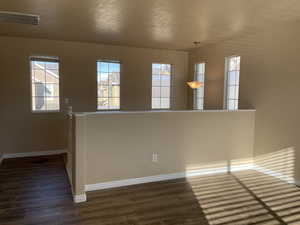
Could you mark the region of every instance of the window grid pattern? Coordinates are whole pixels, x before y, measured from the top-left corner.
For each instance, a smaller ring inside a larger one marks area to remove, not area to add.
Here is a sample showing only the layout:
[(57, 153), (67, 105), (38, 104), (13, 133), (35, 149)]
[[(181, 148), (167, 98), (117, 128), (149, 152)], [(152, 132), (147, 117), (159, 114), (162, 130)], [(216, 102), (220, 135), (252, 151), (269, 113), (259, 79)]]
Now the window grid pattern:
[(170, 109), (171, 103), (171, 84), (172, 84), (171, 80), (172, 66), (169, 64), (152, 64), (152, 109)]
[(205, 63), (200, 63), (195, 65), (195, 80), (201, 82), (202, 84), (200, 88), (195, 89), (194, 102), (194, 108), (199, 110), (203, 110), (204, 108), (204, 94), (205, 76)]
[(98, 61), (97, 64), (97, 97), (97, 109), (100, 110), (119, 110), (120, 108), (120, 74), (121, 66), (120, 62), (106, 61)]
[(32, 107), (32, 111), (60, 111), (59, 88), (59, 61), (52, 61), (37, 59), (31, 59), (31, 73)]
[(227, 58), (227, 92), (226, 99), (227, 109), (230, 110), (238, 110), (239, 98), (239, 89), (240, 69), (240, 56), (235, 56)]

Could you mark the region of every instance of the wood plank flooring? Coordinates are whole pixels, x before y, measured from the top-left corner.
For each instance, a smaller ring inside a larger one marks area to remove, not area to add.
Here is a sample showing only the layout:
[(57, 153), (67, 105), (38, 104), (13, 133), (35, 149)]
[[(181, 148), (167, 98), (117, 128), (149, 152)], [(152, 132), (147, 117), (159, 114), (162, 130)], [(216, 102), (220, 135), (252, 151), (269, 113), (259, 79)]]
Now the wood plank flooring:
[(72, 196), (69, 184), (61, 156), (49, 156), (45, 157), (24, 158), (12, 159), (5, 159), (0, 167), (0, 225), (36, 225), (40, 224), (47, 225), (53, 225), (64, 224), (64, 221), (78, 216), (78, 211), (72, 201)]
[(73, 204), (70, 188), (65, 170), (62, 156), (47, 156), (42, 157), (11, 159), (5, 159), (0, 167), (0, 225), (208, 225), (222, 225), (263, 224), (267, 225), (278, 224), (300, 224), (300, 190), (295, 186), (289, 185), (275, 178), (252, 170), (234, 173), (195, 177), (189, 180), (183, 179), (138, 185), (127, 187), (92, 192), (88, 192), (88, 202), (79, 204)]

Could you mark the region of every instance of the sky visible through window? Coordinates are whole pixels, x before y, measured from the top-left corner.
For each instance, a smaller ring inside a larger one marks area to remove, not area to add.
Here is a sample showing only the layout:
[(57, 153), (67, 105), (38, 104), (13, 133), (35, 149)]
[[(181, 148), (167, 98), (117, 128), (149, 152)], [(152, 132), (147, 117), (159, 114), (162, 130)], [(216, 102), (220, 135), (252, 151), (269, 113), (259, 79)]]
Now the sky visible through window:
[(98, 96), (97, 100), (98, 110), (116, 110), (120, 109), (120, 76), (121, 64), (118, 62), (114, 62), (98, 61), (97, 64), (97, 78), (98, 92)]
[(199, 63), (195, 65), (195, 79), (203, 84), (200, 86), (202, 87), (195, 89), (195, 109), (202, 110), (204, 107), (204, 94), (205, 76), (205, 63)]
[(60, 106), (59, 99), (59, 62), (51, 62), (39, 60), (34, 60), (34, 58), (31, 62), (32, 99), (32, 111), (54, 111), (59, 110)]
[(170, 107), (171, 91), (171, 65), (169, 64), (152, 64), (152, 109), (169, 109)]
[(239, 88), (240, 68), (240, 56), (232, 56), (234, 57), (229, 57), (227, 60), (227, 100), (226, 98), (227, 104), (227, 109), (230, 110), (236, 110), (238, 109), (239, 97)]

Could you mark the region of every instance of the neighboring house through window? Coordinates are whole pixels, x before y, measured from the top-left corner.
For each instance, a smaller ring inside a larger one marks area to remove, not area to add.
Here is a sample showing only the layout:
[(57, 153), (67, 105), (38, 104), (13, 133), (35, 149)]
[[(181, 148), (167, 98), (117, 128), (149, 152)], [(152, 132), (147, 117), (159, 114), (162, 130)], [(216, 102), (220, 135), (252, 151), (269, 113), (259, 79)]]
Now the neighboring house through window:
[(97, 64), (97, 88), (98, 92), (97, 103), (97, 109), (100, 110), (119, 110), (120, 108), (120, 80), (121, 66), (120, 62), (112, 61), (98, 61)]
[(171, 107), (171, 98), (172, 70), (172, 66), (169, 64), (161, 64), (156, 63), (152, 64), (152, 109), (170, 109)]
[(59, 62), (57, 58), (36, 57), (32, 57), (30, 61), (31, 61), (31, 73), (32, 95), (32, 111), (57, 111), (60, 109), (59, 92)]

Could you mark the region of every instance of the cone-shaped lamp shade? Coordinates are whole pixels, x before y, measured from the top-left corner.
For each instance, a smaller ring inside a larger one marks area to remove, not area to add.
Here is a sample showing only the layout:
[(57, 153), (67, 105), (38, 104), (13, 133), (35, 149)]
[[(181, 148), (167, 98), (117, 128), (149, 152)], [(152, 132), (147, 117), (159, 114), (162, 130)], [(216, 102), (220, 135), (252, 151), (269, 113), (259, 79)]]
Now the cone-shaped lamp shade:
[(202, 85), (202, 83), (198, 81), (190, 81), (192, 82), (187, 82), (187, 83), (192, 89), (196, 89), (201, 87)]

